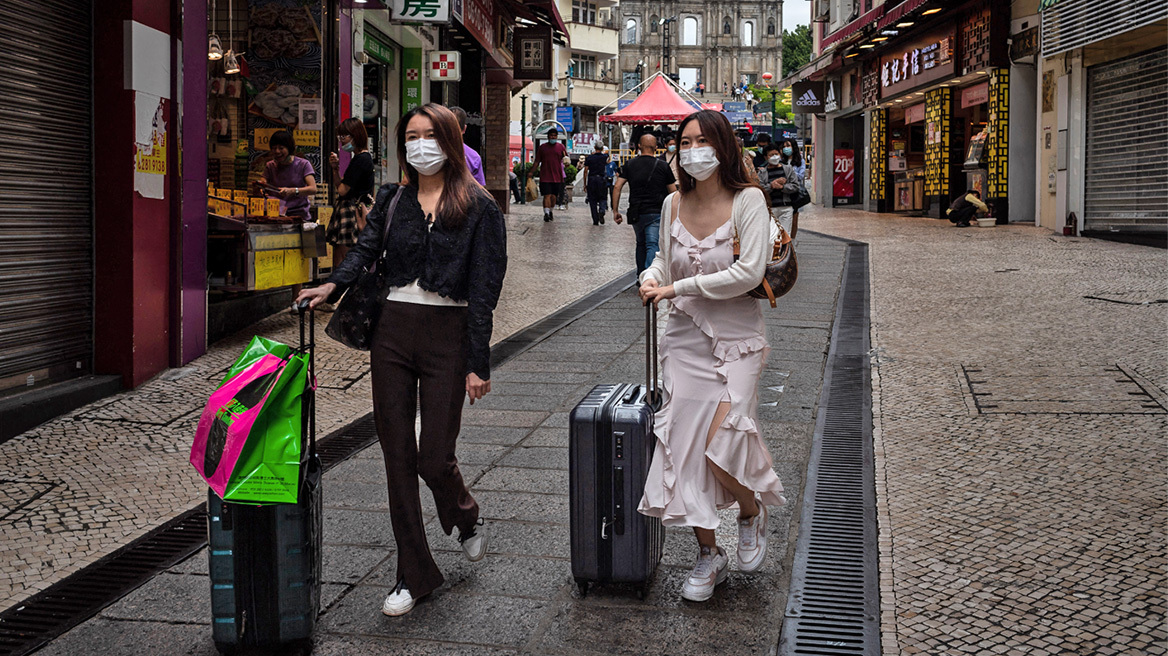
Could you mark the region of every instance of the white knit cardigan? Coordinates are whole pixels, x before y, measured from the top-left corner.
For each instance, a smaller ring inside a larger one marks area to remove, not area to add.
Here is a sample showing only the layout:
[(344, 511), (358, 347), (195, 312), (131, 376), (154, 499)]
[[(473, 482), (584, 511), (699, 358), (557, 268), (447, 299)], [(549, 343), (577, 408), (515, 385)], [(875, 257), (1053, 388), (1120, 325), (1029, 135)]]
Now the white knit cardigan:
[(697, 295), (722, 300), (741, 296), (759, 285), (773, 253), (773, 245), (778, 236), (778, 227), (772, 219), (762, 190), (757, 188), (741, 189), (734, 197), (731, 217), (740, 240), (740, 257), (729, 268), (714, 273), (702, 274), (674, 281), (670, 277), (672, 203), (680, 192), (671, 193), (663, 202), (660, 226), (659, 249), (651, 265), (640, 275), (640, 283), (652, 278), (662, 285), (673, 285), (677, 296)]

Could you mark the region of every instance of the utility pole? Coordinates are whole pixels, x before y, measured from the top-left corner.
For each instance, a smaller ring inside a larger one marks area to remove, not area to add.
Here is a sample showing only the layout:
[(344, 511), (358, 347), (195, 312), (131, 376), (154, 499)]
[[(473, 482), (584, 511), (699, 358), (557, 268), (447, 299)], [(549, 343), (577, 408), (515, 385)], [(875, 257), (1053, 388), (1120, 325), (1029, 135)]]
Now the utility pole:
[(527, 151), (526, 146), (526, 120), (527, 108), (526, 101), (528, 97), (526, 94), (521, 94), (521, 164), (523, 165), (524, 177), (520, 180), (521, 190), (519, 204), (526, 204), (526, 182), (528, 178), (526, 168), (527, 163), (526, 160)]

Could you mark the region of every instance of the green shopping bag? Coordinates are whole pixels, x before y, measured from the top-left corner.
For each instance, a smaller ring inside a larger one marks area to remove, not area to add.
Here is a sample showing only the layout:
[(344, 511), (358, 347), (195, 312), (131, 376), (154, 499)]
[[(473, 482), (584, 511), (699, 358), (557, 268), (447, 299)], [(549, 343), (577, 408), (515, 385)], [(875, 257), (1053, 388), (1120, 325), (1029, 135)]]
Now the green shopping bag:
[(295, 503), (298, 497), (303, 435), (302, 399), (308, 384), (308, 355), (278, 342), (256, 336), (230, 369), (205, 406), (192, 448), (190, 461), (214, 491), (227, 501), (258, 503)]

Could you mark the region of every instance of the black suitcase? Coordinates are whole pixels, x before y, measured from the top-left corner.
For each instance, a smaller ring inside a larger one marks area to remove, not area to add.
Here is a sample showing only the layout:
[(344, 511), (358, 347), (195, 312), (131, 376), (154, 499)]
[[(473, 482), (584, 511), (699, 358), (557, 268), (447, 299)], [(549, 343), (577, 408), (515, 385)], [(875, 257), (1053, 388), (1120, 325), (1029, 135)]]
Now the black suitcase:
[(661, 557), (664, 544), (664, 529), (659, 519), (639, 514), (638, 509), (656, 442), (653, 430), (654, 412), (660, 405), (660, 393), (656, 386), (656, 313), (650, 304), (647, 308), (646, 385), (624, 384), (597, 385), (573, 410), (570, 419), (570, 520), (572, 573), (583, 597), (591, 583), (639, 583), (638, 596), (644, 598)]
[[(311, 384), (303, 396), (303, 435), (307, 436), (306, 457), (302, 462), (298, 503), (255, 505), (222, 501), (212, 490), (208, 493), (209, 549), (213, 639), (219, 652), (229, 654), (241, 650), (259, 648), (281, 654), (310, 653), (320, 599), (322, 526), (321, 463), (316, 453), (314, 393)], [(309, 312), (309, 342), (305, 342), (305, 307), (300, 307), (300, 348), (309, 351), (309, 380), (314, 382), (314, 325)]]

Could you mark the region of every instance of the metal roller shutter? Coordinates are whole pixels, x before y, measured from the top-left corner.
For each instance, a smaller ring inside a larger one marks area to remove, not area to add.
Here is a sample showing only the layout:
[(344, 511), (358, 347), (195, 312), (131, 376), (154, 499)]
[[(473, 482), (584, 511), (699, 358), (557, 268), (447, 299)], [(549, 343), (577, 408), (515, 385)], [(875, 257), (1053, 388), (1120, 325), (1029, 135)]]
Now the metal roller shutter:
[(1084, 216), (1084, 230), (1161, 231), (1168, 229), (1168, 48), (1161, 48), (1114, 62), (1093, 67), (1088, 72), (1087, 139)]
[(88, 373), (92, 368), (93, 240), (91, 132), (92, 0), (4, 0), (0, 5), (0, 390), (35, 381)]

